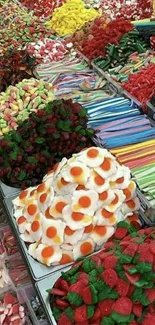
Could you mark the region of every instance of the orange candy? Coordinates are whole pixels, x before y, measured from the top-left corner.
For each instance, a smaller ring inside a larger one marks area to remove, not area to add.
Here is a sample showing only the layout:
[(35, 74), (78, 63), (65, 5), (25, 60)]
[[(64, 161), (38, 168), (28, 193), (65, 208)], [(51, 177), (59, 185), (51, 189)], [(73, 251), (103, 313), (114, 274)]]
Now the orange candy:
[(26, 197), (28, 194), (28, 190), (24, 190), (26, 191), (22, 191), (19, 196), (20, 201), (21, 200), (25, 198), (26, 198)]
[(111, 218), (113, 215), (113, 213), (106, 210), (107, 209), (102, 209), (102, 213), (103, 217), (107, 218)]
[(96, 149), (94, 148), (87, 151), (87, 155), (89, 158), (93, 158), (92, 159), (97, 157), (99, 153), (100, 152)]
[(40, 193), (44, 191), (46, 187), (45, 184), (46, 183), (44, 183), (40, 184), (37, 188), (37, 192)]
[(79, 199), (79, 203), (82, 208), (88, 208), (91, 204), (91, 199), (87, 196), (83, 196)]
[(91, 224), (90, 225), (85, 227), (84, 233), (90, 233), (93, 229), (94, 226)]
[(108, 192), (106, 191), (103, 192), (99, 194), (99, 199), (102, 201), (106, 200), (108, 196)]
[(105, 171), (109, 171), (111, 167), (111, 164), (110, 159), (106, 158), (105, 157), (104, 161), (100, 166), (100, 168), (104, 170)]
[(91, 253), (93, 249), (92, 244), (90, 242), (86, 242), (82, 244), (80, 248), (80, 250), (83, 255), (87, 255)]
[(42, 251), (42, 257), (46, 259), (51, 257), (54, 253), (54, 248), (50, 246), (45, 247)]
[(62, 213), (63, 208), (66, 206), (66, 203), (62, 201), (61, 201), (57, 203), (55, 207), (55, 208), (58, 213)]
[(54, 227), (53, 226), (49, 227), (46, 231), (46, 236), (51, 239), (55, 237), (57, 234), (57, 229)]
[(93, 230), (94, 231), (101, 236), (104, 236), (107, 232), (107, 230), (105, 226), (95, 226)]
[(120, 184), (124, 182), (124, 177), (121, 177), (117, 179), (116, 182), (118, 184)]
[(135, 202), (132, 200), (127, 201), (126, 203), (129, 208), (134, 209), (135, 207)]
[(81, 175), (83, 172), (82, 168), (77, 166), (78, 167), (73, 167), (70, 169), (70, 173), (73, 177), (77, 177)]
[(81, 221), (83, 218), (84, 214), (79, 212), (72, 212), (72, 219), (75, 221)]
[(98, 176), (95, 176), (94, 180), (96, 184), (100, 186), (104, 185), (105, 181), (101, 176), (97, 175)]
[(40, 225), (39, 221), (35, 220), (31, 225), (31, 229), (33, 232), (37, 232), (39, 230), (40, 226)]
[(59, 263), (60, 264), (67, 264), (71, 262), (72, 262), (72, 260), (70, 256), (66, 254), (62, 254), (62, 257)]
[(32, 216), (35, 215), (37, 211), (37, 206), (35, 204), (31, 204), (27, 207), (27, 211), (31, 217)]
[(71, 230), (67, 225), (65, 229), (65, 233), (67, 236), (71, 236), (76, 232), (72, 230)]
[(25, 222), (26, 220), (27, 219), (23, 216), (20, 216), (17, 222), (19, 225)]
[(114, 200), (110, 203), (114, 205), (118, 203), (119, 201), (118, 195), (116, 194), (115, 195), (115, 196)]
[(64, 184), (64, 186), (69, 184), (69, 182), (66, 182), (64, 178), (61, 178), (61, 182), (63, 186)]

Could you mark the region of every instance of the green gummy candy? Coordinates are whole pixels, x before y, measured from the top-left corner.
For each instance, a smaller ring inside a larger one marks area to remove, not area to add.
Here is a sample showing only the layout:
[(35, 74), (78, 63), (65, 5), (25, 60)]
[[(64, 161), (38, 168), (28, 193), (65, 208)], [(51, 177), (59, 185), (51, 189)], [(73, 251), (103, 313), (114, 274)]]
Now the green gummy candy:
[(115, 324), (114, 320), (110, 317), (104, 317), (104, 318), (101, 323), (101, 325), (115, 325)]
[(119, 324), (120, 323), (129, 322), (130, 319), (130, 315), (122, 315), (118, 313), (112, 312), (111, 315), (112, 319)]

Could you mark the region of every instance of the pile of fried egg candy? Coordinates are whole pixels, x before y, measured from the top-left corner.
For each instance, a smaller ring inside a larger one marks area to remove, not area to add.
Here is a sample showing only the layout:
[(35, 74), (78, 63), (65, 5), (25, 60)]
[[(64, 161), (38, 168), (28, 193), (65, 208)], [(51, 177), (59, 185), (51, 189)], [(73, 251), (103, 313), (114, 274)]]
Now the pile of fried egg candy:
[(117, 223), (125, 219), (135, 211), (139, 209), (139, 201), (136, 195), (136, 185), (131, 179), (130, 170), (126, 167), (118, 163), (113, 155), (105, 149), (92, 147), (73, 155), (69, 160), (63, 158), (61, 162), (55, 165), (53, 170), (48, 173), (43, 179), (43, 183), (33, 188), (29, 188), (21, 193), (13, 202), (14, 206), (14, 215), (22, 240), (29, 243), (28, 252), (32, 257), (40, 262), (49, 266), (51, 265), (66, 264), (76, 260), (80, 257), (90, 254), (95, 251), (100, 249), (108, 239), (114, 233)]

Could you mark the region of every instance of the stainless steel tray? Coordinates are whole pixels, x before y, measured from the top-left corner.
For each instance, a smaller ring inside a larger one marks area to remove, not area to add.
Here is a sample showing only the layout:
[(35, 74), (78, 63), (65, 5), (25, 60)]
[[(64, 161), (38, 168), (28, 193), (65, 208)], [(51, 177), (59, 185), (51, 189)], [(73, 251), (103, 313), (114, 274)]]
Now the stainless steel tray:
[(15, 219), (13, 215), (13, 207), (12, 200), (18, 195), (14, 196), (4, 199), (3, 203), (8, 217), (14, 232), (16, 239), (17, 239), (20, 246), (22, 252), (24, 256), (26, 264), (28, 265), (28, 268), (34, 280), (37, 281), (43, 278), (48, 276), (48, 275), (56, 272), (61, 269), (62, 270), (67, 265), (63, 266), (62, 265), (58, 266), (53, 266), (49, 267), (40, 263), (32, 258), (28, 253), (27, 246), (25, 242), (21, 240), (17, 225)]
[[(61, 275), (61, 271), (59, 270), (58, 272), (41, 280), (35, 284), (36, 289), (39, 296), (42, 304), (44, 308), (45, 314), (46, 312), (46, 316), (48, 319), (49, 323), (53, 325), (57, 325), (57, 324), (52, 313), (52, 312), (49, 301), (49, 294), (45, 291), (48, 289), (53, 287), (56, 281)], [(70, 269), (70, 267), (67, 267), (62, 271), (66, 271)]]
[(19, 193), (21, 191), (19, 187), (19, 189), (17, 188), (11, 187), (6, 185), (2, 182), (0, 182), (0, 191), (3, 198), (9, 197)]

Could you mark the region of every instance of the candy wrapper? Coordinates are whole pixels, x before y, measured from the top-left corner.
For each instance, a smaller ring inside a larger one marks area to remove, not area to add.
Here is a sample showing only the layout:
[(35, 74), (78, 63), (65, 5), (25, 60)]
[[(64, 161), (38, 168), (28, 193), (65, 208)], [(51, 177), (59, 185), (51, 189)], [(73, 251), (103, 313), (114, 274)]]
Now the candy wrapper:
[(108, 239), (114, 234), (117, 223), (121, 220), (123, 220), (134, 211), (139, 209), (139, 201), (136, 195), (136, 184), (131, 180), (130, 171), (127, 167), (119, 165), (115, 158), (105, 149), (92, 147), (74, 155), (68, 160), (64, 157), (61, 162), (54, 166), (53, 170), (44, 177), (43, 183), (34, 188), (30, 188), (24, 191), (13, 201), (14, 207), (14, 214), (22, 240), (29, 243), (28, 252), (32, 257), (40, 262), (49, 266), (53, 265), (70, 263), (101, 248)]

